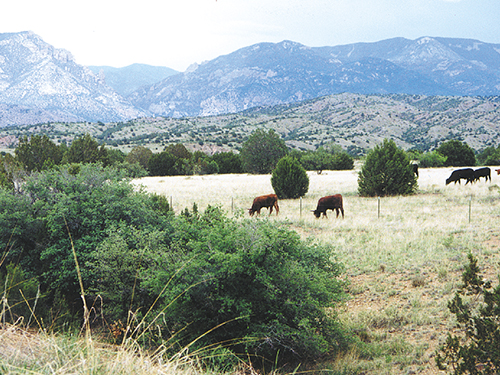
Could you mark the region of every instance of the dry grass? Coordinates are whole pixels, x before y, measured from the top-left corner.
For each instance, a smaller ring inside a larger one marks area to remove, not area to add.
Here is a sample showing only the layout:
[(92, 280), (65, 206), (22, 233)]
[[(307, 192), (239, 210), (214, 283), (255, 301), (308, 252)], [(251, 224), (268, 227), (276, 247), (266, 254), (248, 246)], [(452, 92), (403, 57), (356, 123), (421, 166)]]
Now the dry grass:
[[(350, 362), (347, 372), (362, 371), (366, 374), (417, 373), (430, 374), (438, 373), (433, 360), (434, 352), (455, 323), (446, 306), (460, 282), (461, 272), (470, 251), (476, 256), (486, 278), (498, 282), (500, 256), (498, 250), (500, 243), (500, 176), (492, 175), (493, 182), (481, 181), (472, 185), (444, 185), (453, 168), (420, 169), (418, 194), (407, 197), (365, 198), (357, 196), (357, 171), (326, 171), (321, 174), (309, 173), (310, 181), (309, 191), (303, 200), (280, 200), (280, 214), (268, 219), (286, 223), (303, 237), (331, 245), (333, 253), (346, 267), (345, 277), (349, 280), (352, 297), (340, 315), (346, 324), (360, 331), (369, 348), (379, 347), (379, 356), (368, 354), (358, 348), (333, 366)], [(201, 211), (210, 204), (220, 206), (230, 215), (238, 216), (246, 215), (254, 197), (273, 192), (269, 175), (215, 175), (211, 176), (148, 177), (135, 182), (148, 190), (171, 197), (174, 210), (178, 212), (196, 203)], [(328, 210), (329, 219), (316, 219), (310, 211), (315, 208), (318, 197), (341, 192), (344, 198), (345, 219), (337, 218)], [(260, 219), (268, 216), (264, 210)]]

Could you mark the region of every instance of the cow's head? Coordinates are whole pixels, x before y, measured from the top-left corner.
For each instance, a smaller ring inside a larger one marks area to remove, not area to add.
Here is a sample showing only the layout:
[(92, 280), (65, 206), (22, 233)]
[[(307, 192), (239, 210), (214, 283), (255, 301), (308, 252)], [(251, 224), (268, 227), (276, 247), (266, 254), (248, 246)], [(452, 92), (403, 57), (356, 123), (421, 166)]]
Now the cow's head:
[(311, 210), (316, 218), (319, 218), (321, 214), (321, 213), (320, 211), (316, 209), (317, 210)]

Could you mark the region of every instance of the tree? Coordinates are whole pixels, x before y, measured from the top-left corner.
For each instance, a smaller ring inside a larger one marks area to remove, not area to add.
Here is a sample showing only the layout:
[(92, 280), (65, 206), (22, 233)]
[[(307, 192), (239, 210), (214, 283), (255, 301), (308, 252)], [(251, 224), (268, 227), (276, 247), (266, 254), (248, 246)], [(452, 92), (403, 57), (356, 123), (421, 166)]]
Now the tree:
[(84, 135), (73, 140), (67, 152), (67, 161), (70, 163), (95, 163), (100, 162), (104, 165), (108, 165), (109, 163), (106, 149), (104, 145), (100, 146), (96, 139), (95, 139), (88, 133)]
[(136, 146), (129, 152), (125, 159), (127, 162), (131, 164), (136, 163), (140, 164), (143, 168), (147, 170), (150, 157), (154, 154), (153, 153), (150, 149), (143, 146)]
[(242, 171), (241, 159), (239, 155), (232, 152), (220, 152), (212, 155), (212, 159), (216, 162), (219, 168), (219, 174), (241, 173)]
[(367, 154), (366, 160), (359, 174), (358, 181), (358, 191), (361, 196), (373, 196), (402, 195), (413, 194), (417, 187), (417, 179), (413, 172), (413, 168), (407, 155), (403, 150), (397, 147), (394, 141), (385, 139), (382, 144), (377, 146)]
[[(454, 299), (448, 303), (448, 308), (456, 317), (461, 334), (457, 336), (449, 334), (445, 343), (440, 349), (436, 357), (437, 366), (441, 370), (451, 369), (455, 375), (466, 374), (499, 374), (500, 368), (500, 285), (493, 289), (491, 282), (486, 282), (480, 276), (476, 258), (472, 254), (468, 254), (469, 264), (465, 266), (465, 270), (462, 276), (463, 284), (456, 293)], [(464, 298), (471, 299), (465, 296), (472, 296), (471, 300), (464, 301)]]
[(437, 152), (446, 157), (445, 166), (452, 166), (456, 167), (463, 166), (473, 166), (476, 164), (476, 160), (474, 150), (465, 143), (463, 143), (457, 140), (451, 140), (441, 144), (436, 150)]
[(496, 148), (494, 147), (488, 147), (486, 148), (478, 155), (477, 160), (480, 166), (481, 165), (500, 165), (500, 146)]
[(26, 136), (20, 138), (18, 147), (15, 150), (16, 159), (20, 162), (28, 172), (35, 171), (40, 171), (61, 163), (62, 155), (61, 149), (54, 143), (50, 139), (47, 135), (33, 135), (30, 139)]
[(168, 152), (164, 151), (153, 155), (149, 158), (148, 165), (148, 169), (151, 176), (159, 176), (178, 175), (176, 166), (177, 158)]
[(287, 151), (287, 147), (285, 143), (275, 131), (271, 129), (266, 133), (263, 129), (258, 129), (252, 133), (247, 141), (243, 145), (240, 154), (243, 170), (248, 173), (261, 174), (271, 173), (280, 159), (286, 155)]
[(278, 161), (276, 168), (272, 171), (271, 183), (275, 192), (279, 199), (294, 199), (303, 196), (307, 193), (309, 185), (309, 178), (305, 170), (299, 162), (294, 157), (286, 156)]

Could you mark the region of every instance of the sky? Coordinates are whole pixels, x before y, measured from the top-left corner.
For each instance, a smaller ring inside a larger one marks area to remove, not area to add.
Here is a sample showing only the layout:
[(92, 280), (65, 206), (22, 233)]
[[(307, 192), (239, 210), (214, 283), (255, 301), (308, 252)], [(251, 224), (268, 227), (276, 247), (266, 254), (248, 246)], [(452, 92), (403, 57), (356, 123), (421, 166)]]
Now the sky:
[(122, 67), (135, 63), (164, 66), (183, 72), (193, 63), (200, 63), (257, 43), (290, 40), (312, 47), (340, 45), (361, 42), (372, 42), (397, 37), (416, 39), (423, 36), (466, 38), (500, 44), (500, 0), (140, 0), (86, 0), (82, 1), (60, 0), (18, 0), (3, 2), (0, 14), (0, 33), (31, 31), (53, 46), (71, 52), (77, 63), (84, 65), (102, 65)]

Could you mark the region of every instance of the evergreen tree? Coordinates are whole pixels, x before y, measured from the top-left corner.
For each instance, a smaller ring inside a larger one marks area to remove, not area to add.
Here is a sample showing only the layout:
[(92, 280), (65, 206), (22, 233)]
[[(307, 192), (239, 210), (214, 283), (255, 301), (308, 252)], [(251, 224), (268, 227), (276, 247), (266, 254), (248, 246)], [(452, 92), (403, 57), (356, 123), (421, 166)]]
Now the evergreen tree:
[(385, 139), (382, 145), (377, 146), (367, 154), (365, 163), (362, 168), (358, 178), (358, 188), (360, 196), (375, 196), (402, 195), (413, 194), (417, 187), (417, 179), (413, 172), (413, 168), (407, 155), (402, 149), (398, 148), (394, 141)]
[(35, 171), (40, 171), (54, 165), (57, 165), (61, 163), (62, 155), (61, 149), (53, 142), (49, 138), (47, 135), (33, 135), (30, 139), (26, 136), (20, 138), (18, 147), (15, 150), (16, 158), (19, 162), (28, 172)]
[(309, 178), (305, 170), (299, 162), (294, 157), (286, 156), (278, 161), (276, 168), (272, 171), (271, 183), (275, 192), (279, 199), (294, 199), (303, 196), (307, 193), (309, 185)]

